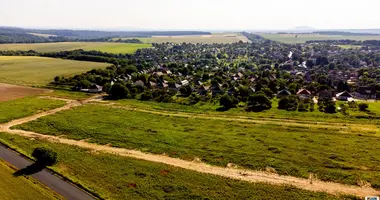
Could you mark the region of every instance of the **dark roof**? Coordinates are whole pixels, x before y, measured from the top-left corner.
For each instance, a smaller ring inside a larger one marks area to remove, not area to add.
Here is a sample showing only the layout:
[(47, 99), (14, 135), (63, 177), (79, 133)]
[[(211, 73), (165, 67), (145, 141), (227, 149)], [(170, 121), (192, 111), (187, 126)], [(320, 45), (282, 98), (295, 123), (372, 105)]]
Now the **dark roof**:
[(281, 90), (281, 91), (277, 93), (277, 95), (284, 96), (291, 95), (291, 94), (288, 90), (284, 89), (285, 90)]

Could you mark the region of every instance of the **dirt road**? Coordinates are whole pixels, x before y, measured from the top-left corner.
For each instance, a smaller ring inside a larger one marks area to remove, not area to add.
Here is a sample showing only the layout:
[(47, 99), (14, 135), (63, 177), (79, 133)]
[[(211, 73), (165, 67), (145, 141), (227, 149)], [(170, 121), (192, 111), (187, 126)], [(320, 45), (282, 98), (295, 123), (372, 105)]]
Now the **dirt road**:
[[(162, 155), (151, 154), (138, 151), (89, 143), (84, 141), (80, 141), (53, 136), (45, 135), (37, 133), (19, 130), (11, 130), (9, 127), (35, 120), (41, 117), (54, 114), (60, 111), (67, 110), (73, 107), (79, 106), (86, 103), (94, 101), (94, 98), (79, 102), (67, 101), (68, 104), (60, 108), (37, 114), (33, 116), (15, 120), (0, 126), (0, 131), (1, 131), (26, 137), (47, 140), (53, 142), (76, 146), (88, 149), (94, 151), (99, 151), (148, 161), (161, 163), (189, 170), (210, 174), (251, 182), (264, 182), (272, 184), (285, 184), (294, 186), (303, 189), (314, 191), (318, 191), (327, 192), (333, 194), (349, 194), (363, 197), (370, 195), (379, 195), (380, 191), (374, 189), (370, 187), (362, 187), (346, 185), (342, 184), (294, 177), (288, 176), (282, 176), (275, 174), (258, 171), (234, 168), (226, 168), (213, 166), (200, 162), (183, 160)], [(212, 119), (227, 120), (222, 117), (212, 117)], [(170, 113), (175, 116), (183, 115), (185, 114)], [(153, 112), (159, 114), (159, 111), (144, 111), (151, 113)], [(191, 117), (191, 114), (186, 114), (186, 117)], [(163, 114), (168, 116), (168, 113)], [(145, 110), (138, 110), (141, 112)], [(200, 117), (198, 114), (196, 117)]]

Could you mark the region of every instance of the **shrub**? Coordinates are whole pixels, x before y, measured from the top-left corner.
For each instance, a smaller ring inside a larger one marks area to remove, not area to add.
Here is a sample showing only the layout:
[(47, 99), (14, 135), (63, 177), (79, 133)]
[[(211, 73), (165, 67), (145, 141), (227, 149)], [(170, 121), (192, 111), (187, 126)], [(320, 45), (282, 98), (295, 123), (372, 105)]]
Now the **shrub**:
[(283, 98), (279, 101), (278, 109), (288, 110), (289, 111), (293, 111), (297, 110), (298, 106), (298, 99), (297, 97), (292, 95), (292, 96), (287, 97)]
[(236, 107), (237, 103), (238, 105), (238, 100), (232, 96), (226, 94), (222, 96), (221, 95), (220, 102), (220, 106), (222, 106), (224, 108), (228, 110), (228, 109)]
[(116, 83), (111, 87), (110, 91), (110, 95), (114, 98), (116, 99), (125, 98), (129, 93), (129, 92), (126, 86), (122, 84), (118, 83)]
[(39, 147), (33, 150), (32, 156), (36, 159), (36, 163), (46, 166), (51, 166), (57, 163), (57, 153), (50, 149), (43, 147)]
[(309, 104), (302, 102), (298, 105), (298, 111), (301, 112), (307, 112), (309, 107)]
[(362, 103), (358, 104), (358, 106), (359, 110), (364, 112), (368, 110), (369, 105), (366, 103)]
[(272, 107), (272, 103), (270, 100), (264, 93), (260, 92), (255, 94), (254, 94), (249, 97), (248, 101), (248, 105), (247, 110), (250, 111), (254, 111), (259, 112), (261, 111), (270, 109)]

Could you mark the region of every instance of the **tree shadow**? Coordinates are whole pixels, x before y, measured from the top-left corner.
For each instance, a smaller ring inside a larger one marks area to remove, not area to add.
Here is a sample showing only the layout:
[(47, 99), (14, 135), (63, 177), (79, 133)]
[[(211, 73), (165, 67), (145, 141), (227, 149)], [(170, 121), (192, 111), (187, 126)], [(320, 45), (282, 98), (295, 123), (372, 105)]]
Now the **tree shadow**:
[(34, 163), (30, 165), (13, 173), (13, 176), (17, 177), (20, 176), (25, 176), (32, 175), (41, 171), (45, 168), (45, 165), (38, 163)]

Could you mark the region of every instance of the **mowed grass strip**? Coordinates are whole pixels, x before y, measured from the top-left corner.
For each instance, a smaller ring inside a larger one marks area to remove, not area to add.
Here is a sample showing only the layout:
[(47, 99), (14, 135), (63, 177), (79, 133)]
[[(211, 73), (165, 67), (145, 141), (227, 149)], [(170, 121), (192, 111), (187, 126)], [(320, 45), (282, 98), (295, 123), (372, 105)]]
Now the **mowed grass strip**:
[(63, 106), (67, 103), (66, 102), (58, 100), (43, 99), (35, 97), (27, 97), (19, 99), (10, 101), (0, 102), (0, 123), (3, 123), (8, 122), (12, 120), (17, 119), (35, 114), (39, 112), (50, 110), (59, 107)]
[[(233, 180), (212, 175), (198, 173), (162, 164), (97, 152), (92, 152), (81, 148), (44, 141), (37, 139), (32, 141), (19, 136), (4, 133), (0, 133), (0, 142), (4, 142), (28, 155), (30, 155), (34, 148), (44, 146), (51, 148), (58, 153), (59, 159), (58, 164), (53, 169), (88, 188), (106, 199), (188, 199), (264, 199), (285, 199), (290, 200), (307, 199), (311, 200), (334, 199), (347, 199), (350, 197), (333, 196), (323, 193), (319, 193), (307, 191), (288, 186), (278, 186), (261, 183), (250, 183)], [(349, 199), (355, 199), (353, 196)]]
[(62, 197), (47, 188), (32, 178), (22, 176), (18, 177), (13, 176), (14, 170), (11, 168), (0, 159), (0, 175), (1, 179), (0, 184), (0, 199), (7, 200), (17, 199), (18, 200), (28, 200), (35, 199), (42, 200), (59, 199), (63, 199)]
[(21, 50), (27, 51), (28, 50), (33, 50), (37, 52), (51, 52), (68, 51), (80, 49), (87, 50), (94, 50), (111, 53), (120, 53), (125, 54), (129, 53), (129, 54), (133, 53), (139, 49), (152, 47), (152, 44), (135, 44), (123, 43), (101, 42), (62, 42), (60, 43), (45, 43), (23, 44), (0, 44), (0, 51)]
[(50, 58), (36, 57), (10, 56), (0, 56), (0, 82), (12, 84), (23, 85), (45, 85), (53, 81), (55, 76), (70, 76), (88, 71), (92, 69), (101, 68), (105, 68), (111, 65), (106, 63), (101, 63), (78, 61), (66, 60)]
[(90, 142), (144, 151), (159, 154), (165, 153), (173, 157), (191, 160), (198, 158), (205, 162), (216, 165), (225, 166), (229, 163), (233, 163), (243, 167), (258, 170), (274, 170), (280, 174), (308, 178), (311, 173), (317, 174), (318, 178), (325, 181), (331, 181), (355, 185), (364, 181), (371, 183), (373, 187), (380, 188), (380, 146), (378, 145), (380, 138), (377, 133), (352, 131), (348, 129), (333, 129), (314, 127), (302, 127), (284, 124), (279, 125), (246, 123), (234, 121), (223, 121), (217, 120), (177, 117), (136, 112), (99, 105), (86, 105), (20, 125), (13, 128), (38, 132), (44, 134), (60, 136), (64, 135), (69, 138), (80, 140), (85, 139)]

